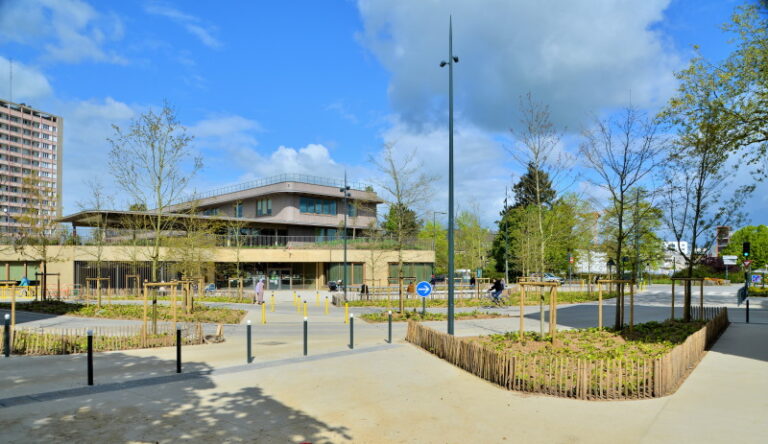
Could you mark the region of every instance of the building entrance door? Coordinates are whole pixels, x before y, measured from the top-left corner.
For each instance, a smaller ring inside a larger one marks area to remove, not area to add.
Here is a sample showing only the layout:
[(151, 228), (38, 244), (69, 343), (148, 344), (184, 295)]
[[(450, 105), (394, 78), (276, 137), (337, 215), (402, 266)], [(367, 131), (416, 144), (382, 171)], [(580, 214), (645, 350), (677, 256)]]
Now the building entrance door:
[(268, 269), (268, 282), (270, 290), (287, 290), (291, 289), (292, 285), (292, 278), (291, 269)]

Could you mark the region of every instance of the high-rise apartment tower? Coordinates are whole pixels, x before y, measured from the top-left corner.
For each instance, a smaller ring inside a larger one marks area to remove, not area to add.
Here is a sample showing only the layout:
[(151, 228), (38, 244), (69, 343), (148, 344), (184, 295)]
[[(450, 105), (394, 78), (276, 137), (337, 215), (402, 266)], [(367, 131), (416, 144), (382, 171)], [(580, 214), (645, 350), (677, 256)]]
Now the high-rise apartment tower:
[(14, 103), (0, 99), (0, 234), (14, 233), (24, 226), (23, 222), (35, 217), (50, 220), (61, 216), (63, 122), (62, 118), (33, 108), (23, 103)]

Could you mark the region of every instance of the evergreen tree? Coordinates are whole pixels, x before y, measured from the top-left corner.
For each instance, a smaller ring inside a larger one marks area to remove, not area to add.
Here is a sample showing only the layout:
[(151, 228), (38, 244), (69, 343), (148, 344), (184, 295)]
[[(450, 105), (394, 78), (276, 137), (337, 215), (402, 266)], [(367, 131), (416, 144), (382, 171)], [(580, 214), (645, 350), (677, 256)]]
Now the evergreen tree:
[(550, 207), (554, 201), (556, 196), (556, 192), (552, 187), (552, 182), (547, 172), (536, 168), (533, 162), (529, 162), (527, 166), (527, 171), (520, 179), (518, 183), (513, 186), (513, 190), (515, 194), (515, 202), (514, 207), (524, 207), (537, 204), (536, 189), (536, 178), (538, 173), (538, 178), (541, 188), (540, 192), (541, 196), (541, 204), (546, 207)]
[(418, 235), (420, 228), (420, 224), (417, 218), (415, 211), (402, 204), (396, 203), (390, 206), (387, 216), (382, 225), (388, 235), (394, 237), (400, 236), (405, 239), (414, 238)]

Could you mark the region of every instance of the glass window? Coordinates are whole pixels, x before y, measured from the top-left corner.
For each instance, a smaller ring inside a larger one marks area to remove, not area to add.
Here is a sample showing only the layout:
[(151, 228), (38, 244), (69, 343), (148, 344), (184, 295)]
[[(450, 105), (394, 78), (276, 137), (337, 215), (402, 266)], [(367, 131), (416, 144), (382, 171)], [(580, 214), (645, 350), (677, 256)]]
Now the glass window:
[(243, 207), (242, 203), (239, 202), (234, 205), (234, 209), (235, 217), (239, 217), (237, 218), (243, 217)]
[(322, 214), (331, 214), (330, 203), (331, 202), (327, 200), (323, 200), (322, 203)]
[(348, 216), (352, 217), (356, 217), (357, 213), (357, 207), (352, 203), (348, 203), (348, 210), (347, 212)]

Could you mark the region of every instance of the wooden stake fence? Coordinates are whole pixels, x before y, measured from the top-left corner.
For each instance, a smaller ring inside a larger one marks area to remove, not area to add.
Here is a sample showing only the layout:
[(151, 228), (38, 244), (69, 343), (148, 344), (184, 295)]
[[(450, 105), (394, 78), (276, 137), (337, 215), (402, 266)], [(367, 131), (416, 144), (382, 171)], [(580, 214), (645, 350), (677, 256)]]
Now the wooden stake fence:
[[(20, 355), (37, 355), (85, 353), (87, 345), (87, 329), (43, 329), (23, 327), (15, 330), (13, 338), (12, 353)], [(159, 326), (158, 334), (143, 336), (142, 325), (114, 327), (100, 327), (92, 328), (94, 335), (94, 351), (126, 350), (130, 349), (164, 347), (175, 345), (176, 338), (174, 325), (164, 323)], [(204, 343), (205, 339), (202, 323), (186, 324), (182, 331), (182, 340), (184, 345), (195, 345)]]
[(663, 357), (656, 359), (630, 360), (626, 359), (591, 360), (560, 357), (518, 356), (492, 350), (469, 340), (439, 332), (416, 322), (409, 321), (406, 340), (473, 374), (510, 390), (547, 394), (556, 396), (592, 400), (611, 400), (651, 398), (665, 396), (674, 392), (703, 356), (707, 347), (711, 346), (729, 324), (726, 307), (705, 307), (702, 311), (703, 317), (710, 320), (703, 328), (693, 334)]

